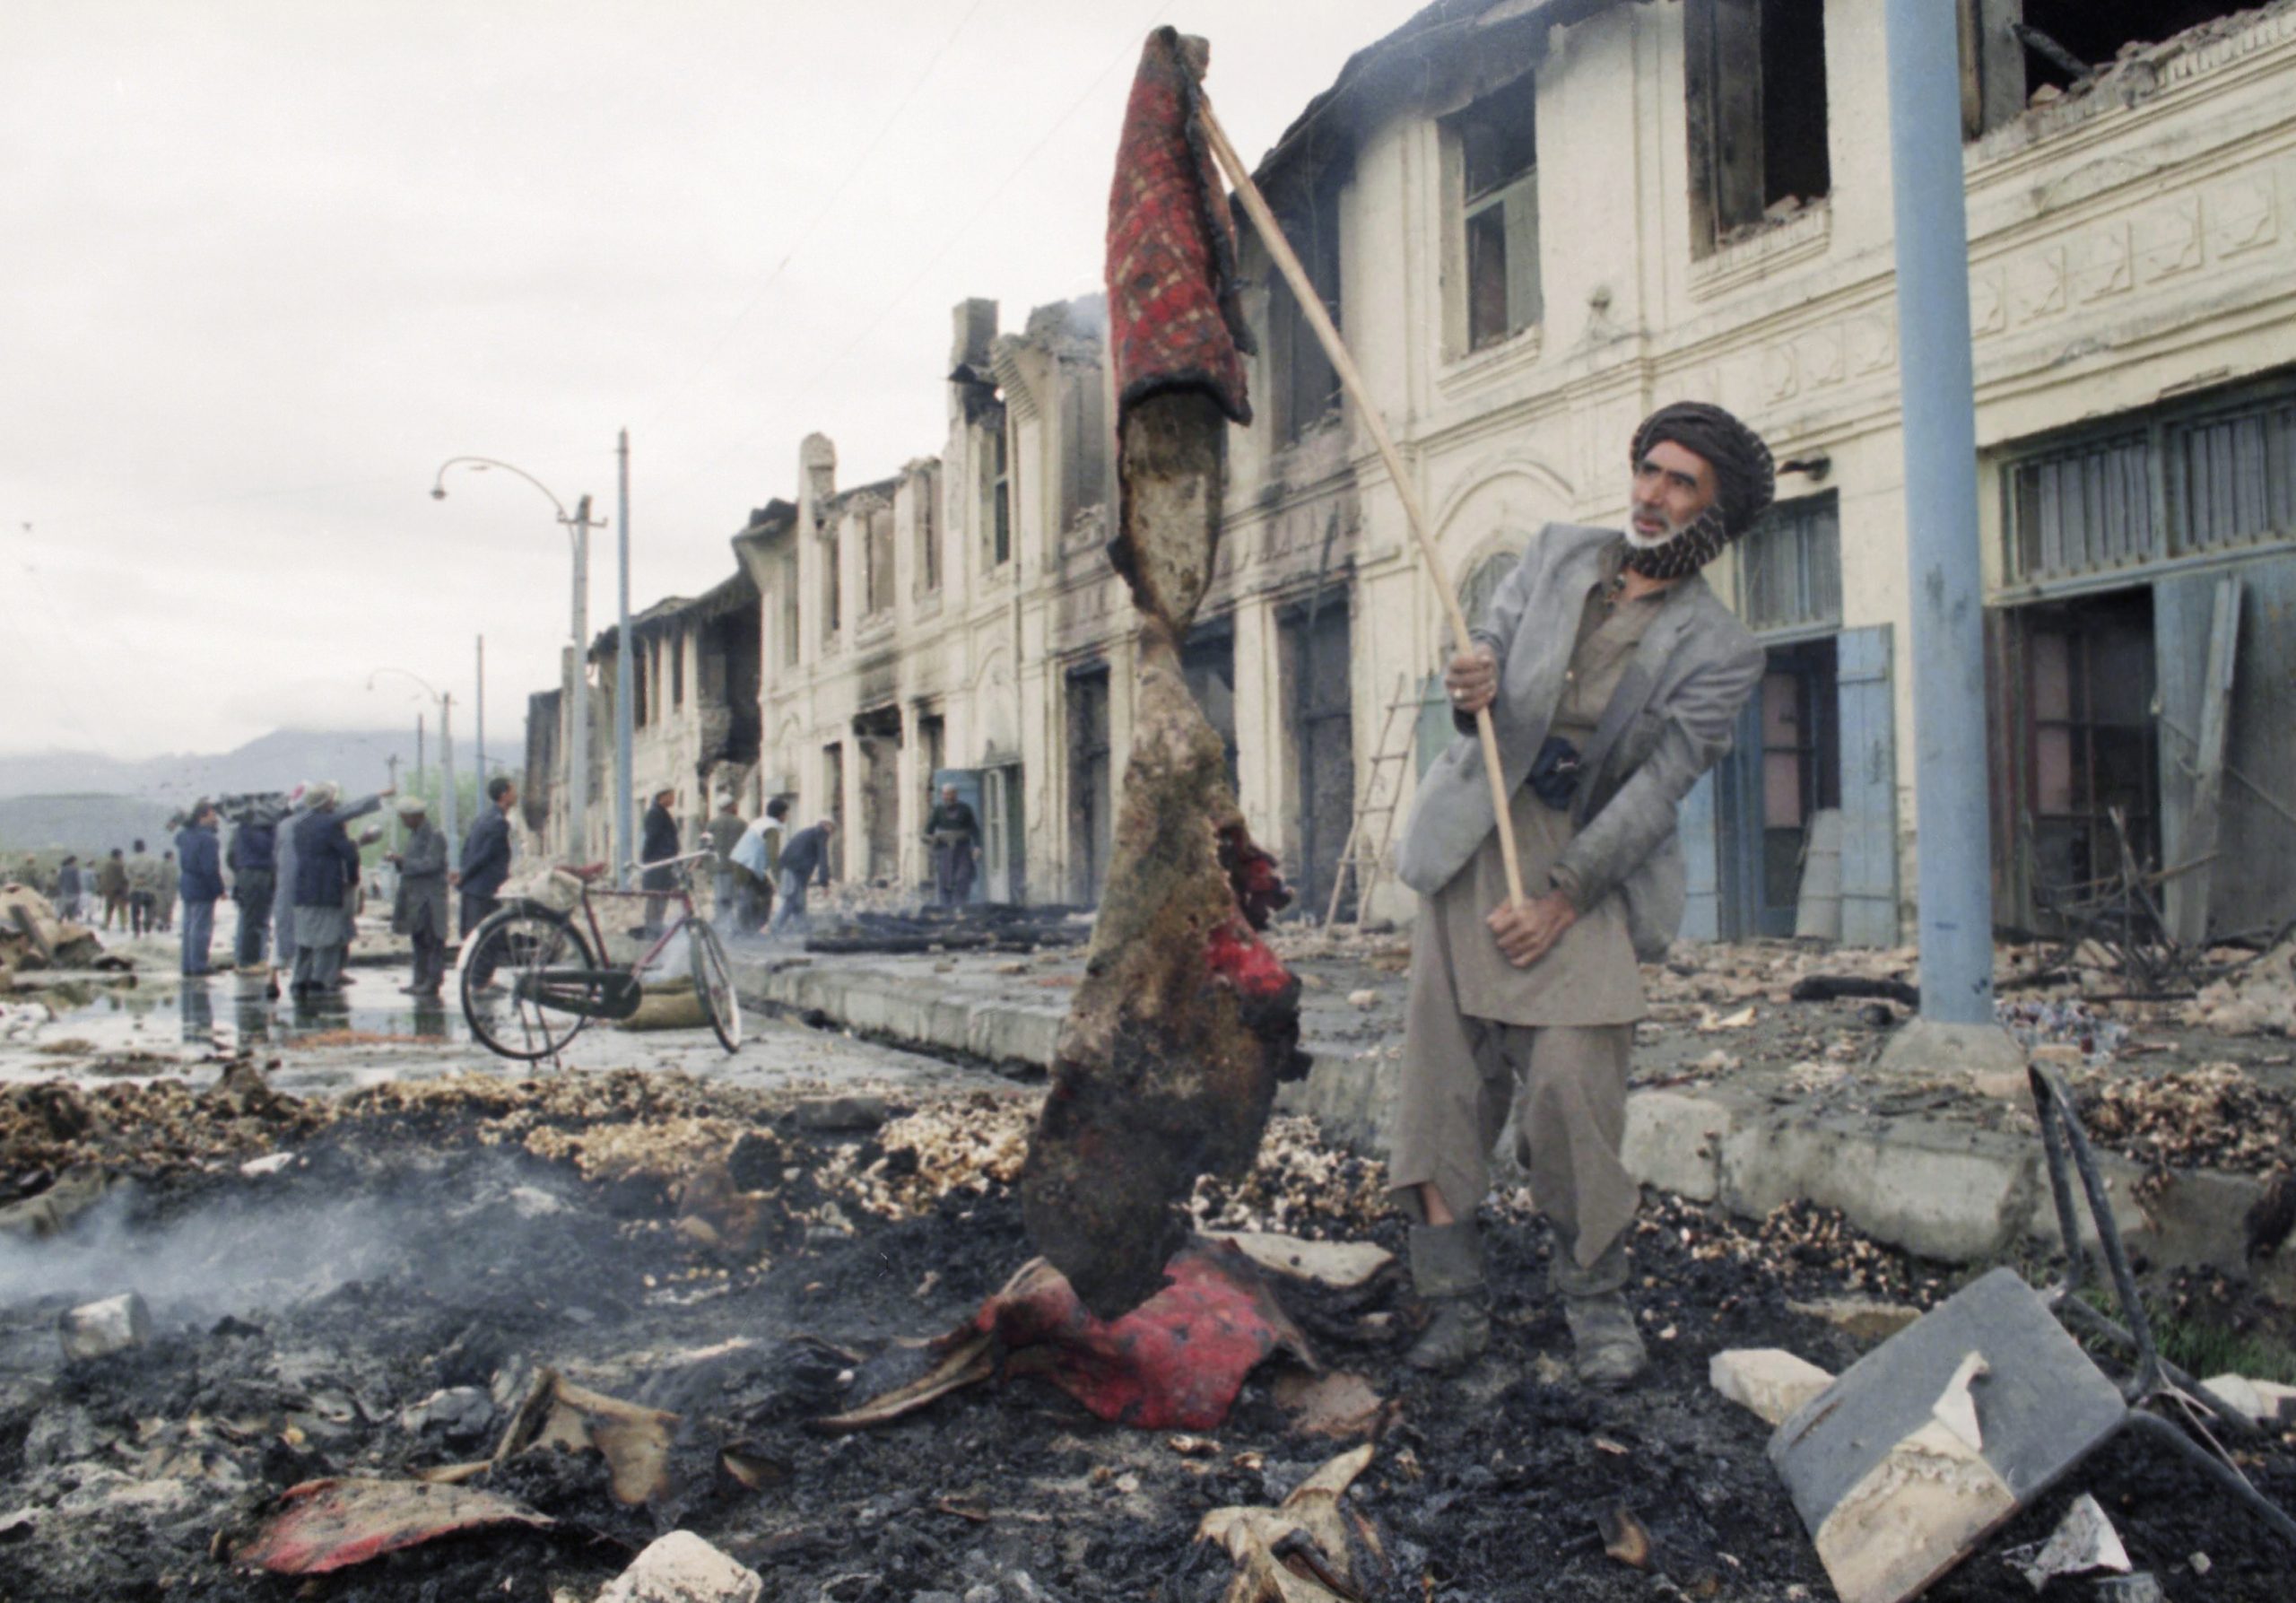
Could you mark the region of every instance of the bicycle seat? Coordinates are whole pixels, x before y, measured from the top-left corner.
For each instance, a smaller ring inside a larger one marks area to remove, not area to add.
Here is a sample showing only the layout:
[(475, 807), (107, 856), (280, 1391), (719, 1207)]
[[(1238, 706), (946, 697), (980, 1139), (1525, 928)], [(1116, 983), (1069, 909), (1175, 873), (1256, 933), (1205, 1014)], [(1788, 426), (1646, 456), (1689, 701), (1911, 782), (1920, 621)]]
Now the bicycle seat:
[(582, 865), (567, 865), (565, 870), (584, 882), (593, 882), (604, 876), (608, 872), (608, 865), (603, 861)]

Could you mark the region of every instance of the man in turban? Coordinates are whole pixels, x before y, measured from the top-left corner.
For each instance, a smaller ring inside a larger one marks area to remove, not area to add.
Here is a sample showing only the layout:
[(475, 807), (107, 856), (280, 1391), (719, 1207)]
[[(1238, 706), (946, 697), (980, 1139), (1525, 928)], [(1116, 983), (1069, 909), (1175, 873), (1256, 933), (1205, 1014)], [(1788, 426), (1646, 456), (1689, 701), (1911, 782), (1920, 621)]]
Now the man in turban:
[(1620, 1159), (1632, 1028), (1645, 1012), (1637, 962), (1660, 958), (1678, 929), (1686, 897), (1676, 808), (1692, 784), (1729, 748), (1735, 721), (1763, 673), (1764, 653), (1700, 577), (1699, 571), (1768, 507), (1774, 488), (1770, 453), (1752, 431), (1717, 406), (1676, 403), (1648, 418), (1632, 440), (1628, 527), (1622, 530), (1551, 523), (1535, 535), (1446, 675), (1456, 721), (1466, 732), (1483, 707), (1492, 711), (1527, 903), (1510, 904), (1480, 742), (1456, 740), (1422, 781), (1399, 857), (1400, 878), (1420, 894), (1390, 1181), (1410, 1218), (1412, 1273), (1429, 1317), (1410, 1361), (1427, 1371), (1454, 1371), (1482, 1353), (1491, 1339), (1475, 1212), (1489, 1188), (1489, 1156), (1512, 1113), (1517, 1154), (1553, 1233), (1550, 1282), (1563, 1302), (1578, 1378), (1590, 1386), (1620, 1387), (1641, 1372), (1646, 1355), (1623, 1291), (1629, 1271), (1624, 1242), (1640, 1193)]

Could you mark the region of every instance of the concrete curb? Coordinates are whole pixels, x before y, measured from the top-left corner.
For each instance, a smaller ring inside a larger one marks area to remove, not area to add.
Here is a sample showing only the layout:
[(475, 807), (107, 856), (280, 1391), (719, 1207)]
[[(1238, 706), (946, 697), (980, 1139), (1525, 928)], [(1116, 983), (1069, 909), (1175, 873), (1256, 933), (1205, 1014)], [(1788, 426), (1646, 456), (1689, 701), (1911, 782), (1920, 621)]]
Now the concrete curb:
[[(1622, 1159), (1638, 1181), (1757, 1218), (1797, 1199), (1835, 1208), (1865, 1233), (1918, 1254), (1951, 1262), (1985, 1261), (2057, 1239), (2054, 1207), (2039, 1140), (1917, 1115), (1812, 1115), (1806, 1108), (1780, 1107), (1767, 1096), (1719, 1085), (1687, 1089), (1639, 1088), (1630, 1094)], [(1067, 1000), (1032, 1005), (983, 994), (930, 976), (849, 964), (735, 958), (744, 1000), (801, 1013), (817, 1012), (859, 1033), (896, 1044), (979, 1060), (1005, 1072), (1048, 1072)], [(2264, 1188), (2255, 1177), (2202, 1171), (2181, 1176), (2150, 1195), (2139, 1189), (2144, 1171), (2126, 1159), (2100, 1154), (2123, 1238), (2131, 1254), (2155, 1268), (2212, 1267), (2257, 1280), (2268, 1295), (2296, 1300), (2296, 1263), (2247, 1264), (2243, 1218)], [(1393, 1044), (1318, 1037), (1312, 1005), (1303, 1019), (1304, 1045), (1317, 1059), (1309, 1080), (1282, 1088), (1279, 1110), (1315, 1117), (1331, 1137), (1366, 1154), (1381, 1154), (1400, 1066)]]

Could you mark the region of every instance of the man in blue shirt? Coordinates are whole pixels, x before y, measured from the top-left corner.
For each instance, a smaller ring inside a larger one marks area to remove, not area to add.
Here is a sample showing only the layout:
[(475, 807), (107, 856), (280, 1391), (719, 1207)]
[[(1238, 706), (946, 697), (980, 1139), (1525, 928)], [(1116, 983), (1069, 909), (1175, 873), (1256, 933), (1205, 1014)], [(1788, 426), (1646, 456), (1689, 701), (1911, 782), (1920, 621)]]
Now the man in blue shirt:
[(185, 909), (180, 941), (182, 974), (187, 978), (203, 976), (208, 972), (215, 902), (224, 894), (214, 807), (204, 799), (196, 806), (192, 822), (176, 836), (175, 847), (180, 867), (179, 891)]
[[(510, 873), (512, 845), (508, 815), (517, 800), (516, 783), (507, 776), (498, 775), (487, 783), (488, 806), (481, 807), (465, 837), (460, 870), (448, 877), (461, 891), (460, 929), (465, 942), (481, 922), (497, 910), (499, 892)], [(471, 983), (482, 988), (491, 980), (491, 967), (477, 966), (472, 971)]]

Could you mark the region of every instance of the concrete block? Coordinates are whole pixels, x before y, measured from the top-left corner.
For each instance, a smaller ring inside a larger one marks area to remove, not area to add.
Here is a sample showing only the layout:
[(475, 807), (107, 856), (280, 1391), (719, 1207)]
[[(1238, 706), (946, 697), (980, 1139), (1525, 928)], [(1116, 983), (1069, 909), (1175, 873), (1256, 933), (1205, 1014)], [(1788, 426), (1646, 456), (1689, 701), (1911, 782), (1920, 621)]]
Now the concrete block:
[(1739, 1213), (1759, 1218), (1796, 1198), (1838, 1208), (1861, 1231), (1922, 1255), (1962, 1262), (1998, 1253), (2025, 1223), (2038, 1180), (2032, 1172), (2037, 1158), (2025, 1145), (1948, 1127), (1927, 1127), (1907, 1118), (1893, 1121), (1879, 1135), (1831, 1121), (1773, 1117), (1735, 1126), (1722, 1141), (1721, 1200)]
[(57, 1324), (65, 1356), (76, 1360), (100, 1357), (142, 1345), (151, 1337), (151, 1321), (147, 1305), (139, 1294), (132, 1292), (80, 1306), (62, 1314)]
[(1718, 1100), (1674, 1091), (1651, 1090), (1634, 1093), (1629, 1098), (1622, 1154), (1622, 1163), (1638, 1181), (1701, 1202), (1715, 1200), (1720, 1190), (1721, 1143), (1733, 1123), (1732, 1109)]
[(660, 1538), (645, 1548), (626, 1570), (600, 1594), (597, 1603), (754, 1603), (762, 1594), (761, 1577), (693, 1534), (680, 1529)]
[(1823, 1369), (1782, 1349), (1730, 1349), (1717, 1353), (1709, 1359), (1709, 1383), (1718, 1394), (1749, 1409), (1774, 1427), (1832, 1383), (1834, 1377)]

